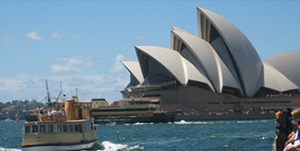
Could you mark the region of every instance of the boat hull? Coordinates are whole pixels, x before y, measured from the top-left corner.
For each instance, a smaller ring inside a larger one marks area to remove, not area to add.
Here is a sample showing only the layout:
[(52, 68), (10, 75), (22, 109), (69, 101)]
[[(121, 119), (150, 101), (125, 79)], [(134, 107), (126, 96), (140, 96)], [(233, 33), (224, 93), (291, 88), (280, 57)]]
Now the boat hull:
[(104, 117), (98, 116), (94, 116), (94, 123), (97, 124), (110, 124), (114, 123), (116, 124), (135, 123), (163, 123), (174, 122), (175, 118), (177, 114), (175, 112), (171, 112), (169, 113), (156, 113), (152, 115), (146, 116), (110, 116)]
[(62, 151), (85, 150), (93, 148), (93, 147), (97, 142), (97, 140), (95, 140), (95, 141), (83, 143), (77, 144), (62, 144), (46, 145), (35, 145), (22, 147), (22, 150), (25, 151), (57, 151)]

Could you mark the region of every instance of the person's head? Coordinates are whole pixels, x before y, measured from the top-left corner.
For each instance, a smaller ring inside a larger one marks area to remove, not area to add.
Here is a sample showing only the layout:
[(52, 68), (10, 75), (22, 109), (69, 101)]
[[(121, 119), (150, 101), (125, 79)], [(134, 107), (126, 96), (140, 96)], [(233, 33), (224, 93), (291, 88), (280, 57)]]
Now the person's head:
[(293, 109), (291, 113), (291, 114), (294, 120), (295, 119), (300, 119), (300, 108), (295, 108), (297, 109)]
[(298, 125), (299, 128), (300, 124), (300, 108), (295, 108), (297, 109), (292, 110), (291, 114), (294, 122)]

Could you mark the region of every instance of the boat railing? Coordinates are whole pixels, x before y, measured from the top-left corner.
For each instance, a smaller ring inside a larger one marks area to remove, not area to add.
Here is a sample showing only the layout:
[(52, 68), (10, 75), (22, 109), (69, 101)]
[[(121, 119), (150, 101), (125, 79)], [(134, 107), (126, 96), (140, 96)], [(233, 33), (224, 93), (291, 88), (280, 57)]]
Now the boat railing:
[(51, 116), (45, 115), (40, 115), (40, 121), (47, 122), (56, 122), (63, 121), (67, 121), (67, 116), (61, 115), (49, 115)]
[(98, 106), (98, 108), (108, 108), (121, 107), (120, 105), (111, 105), (107, 106)]

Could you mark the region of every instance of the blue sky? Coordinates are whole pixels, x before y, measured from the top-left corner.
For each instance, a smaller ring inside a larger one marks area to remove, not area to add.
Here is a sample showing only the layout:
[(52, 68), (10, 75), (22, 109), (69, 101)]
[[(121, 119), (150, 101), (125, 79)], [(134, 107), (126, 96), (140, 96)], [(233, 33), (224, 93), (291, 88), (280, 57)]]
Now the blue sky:
[(268, 1), (160, 1), (28, 1), (0, 1), (0, 102), (15, 100), (33, 100), (42, 101), (46, 95), (45, 79), (48, 79), (51, 96), (56, 97), (60, 90), (60, 80), (62, 83), (63, 91), (69, 98), (77, 92), (80, 100), (88, 101), (94, 98), (102, 97), (111, 102), (122, 98), (120, 91), (129, 83), (129, 73), (119, 61), (137, 61), (134, 46), (149, 45), (170, 48), (170, 38), (172, 26), (181, 28), (198, 36), (197, 17), (197, 6), (216, 12), (230, 21), (244, 33), (252, 43), (263, 61), (279, 53), (300, 49), (299, 35), (300, 11), (300, 1)]

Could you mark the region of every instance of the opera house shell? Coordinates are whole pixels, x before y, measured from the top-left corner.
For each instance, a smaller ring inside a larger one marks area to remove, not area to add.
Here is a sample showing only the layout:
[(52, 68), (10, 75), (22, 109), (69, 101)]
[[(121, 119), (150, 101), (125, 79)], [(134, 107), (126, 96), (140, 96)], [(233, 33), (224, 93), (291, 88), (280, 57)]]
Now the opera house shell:
[(233, 110), (239, 112), (249, 111), (254, 112), (260, 112), (263, 110), (276, 110), (286, 107), (300, 107), (299, 91), (300, 83), (300, 58), (300, 51), (292, 51), (276, 55), (267, 60), (262, 62), (257, 52), (254, 47), (244, 34), (235, 26), (225, 18), (209, 10), (197, 7), (197, 14), (199, 37), (179, 28), (173, 27), (171, 34), (171, 44), (170, 48), (166, 48), (151, 46), (135, 46), (138, 61), (123, 61), (122, 63), (130, 73), (130, 82), (122, 92), (124, 98), (141, 99), (139, 98), (150, 99), (159, 102), (161, 110), (187, 112), (194, 111), (199, 113), (214, 112), (219, 112)]

